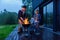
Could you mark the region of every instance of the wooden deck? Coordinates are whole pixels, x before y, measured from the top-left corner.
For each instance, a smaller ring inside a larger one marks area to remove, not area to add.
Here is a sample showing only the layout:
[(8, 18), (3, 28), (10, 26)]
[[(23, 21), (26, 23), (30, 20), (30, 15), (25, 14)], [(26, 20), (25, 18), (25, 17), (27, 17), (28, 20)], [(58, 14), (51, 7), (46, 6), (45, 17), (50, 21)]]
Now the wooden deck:
[[(54, 34), (56, 34), (56, 33), (52, 31), (54, 30), (41, 26), (40, 25), (40, 29), (41, 31), (39, 36), (33, 35), (35, 34), (28, 36), (30, 37), (26, 37), (29, 39), (27, 39), (24, 37), (23, 36), (25, 35), (22, 35), (22, 36), (18, 34), (18, 25), (11, 33), (10, 35), (9, 33), (9, 35), (5, 40), (53, 40)], [(60, 36), (59, 37), (60, 39)], [(21, 39), (21, 38), (22, 38), (23, 39)]]

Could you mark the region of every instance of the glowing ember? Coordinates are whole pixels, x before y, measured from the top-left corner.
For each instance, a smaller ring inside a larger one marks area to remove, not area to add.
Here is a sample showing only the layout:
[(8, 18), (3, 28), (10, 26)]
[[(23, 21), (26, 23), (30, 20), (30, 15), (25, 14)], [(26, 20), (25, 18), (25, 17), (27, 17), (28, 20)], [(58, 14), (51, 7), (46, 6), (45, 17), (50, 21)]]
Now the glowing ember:
[(27, 18), (24, 20), (24, 24), (29, 24), (28, 18)]

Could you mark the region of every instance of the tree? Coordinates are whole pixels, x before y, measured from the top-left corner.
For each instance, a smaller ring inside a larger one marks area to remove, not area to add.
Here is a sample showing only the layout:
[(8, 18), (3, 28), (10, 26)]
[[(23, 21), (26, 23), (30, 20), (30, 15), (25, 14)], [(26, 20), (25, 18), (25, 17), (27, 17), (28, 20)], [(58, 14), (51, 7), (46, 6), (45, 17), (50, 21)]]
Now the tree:
[(0, 25), (1, 25), (5, 24), (3, 25), (8, 24), (17, 24), (18, 22), (17, 17), (18, 17), (16, 12), (9, 12), (5, 10), (4, 12), (0, 13)]

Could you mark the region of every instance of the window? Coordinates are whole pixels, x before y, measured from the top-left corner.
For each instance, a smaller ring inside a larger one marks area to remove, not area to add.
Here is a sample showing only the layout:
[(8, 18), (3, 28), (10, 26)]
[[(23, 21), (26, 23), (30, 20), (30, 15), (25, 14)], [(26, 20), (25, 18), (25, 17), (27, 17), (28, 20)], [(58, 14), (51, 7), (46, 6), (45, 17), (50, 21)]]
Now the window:
[(43, 10), (44, 20), (44, 24), (47, 24), (47, 27), (52, 28), (53, 28), (53, 2), (50, 3), (45, 6), (44, 6)]

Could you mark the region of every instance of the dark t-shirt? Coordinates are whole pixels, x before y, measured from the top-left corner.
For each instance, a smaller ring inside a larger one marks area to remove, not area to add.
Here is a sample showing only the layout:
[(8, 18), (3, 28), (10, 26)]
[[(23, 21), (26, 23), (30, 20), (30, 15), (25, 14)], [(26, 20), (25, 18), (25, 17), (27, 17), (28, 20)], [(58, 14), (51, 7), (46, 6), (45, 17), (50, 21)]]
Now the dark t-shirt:
[(19, 20), (21, 16), (23, 19), (27, 18), (28, 15), (26, 13), (22, 14), (24, 13), (20, 10), (19, 10), (18, 14), (18, 18)]

